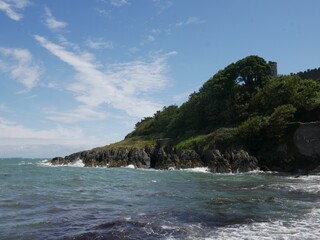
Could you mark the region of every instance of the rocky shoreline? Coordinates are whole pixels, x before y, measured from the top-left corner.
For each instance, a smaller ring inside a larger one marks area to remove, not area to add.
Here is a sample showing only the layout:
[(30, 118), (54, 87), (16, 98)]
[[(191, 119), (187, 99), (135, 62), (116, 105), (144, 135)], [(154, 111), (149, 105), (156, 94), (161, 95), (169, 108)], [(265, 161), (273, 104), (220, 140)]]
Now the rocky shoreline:
[(260, 169), (266, 171), (270, 171), (288, 172), (301, 174), (320, 173), (320, 122), (312, 122), (308, 123), (303, 123), (280, 144), (273, 145), (272, 147), (262, 146), (259, 152), (254, 156), (247, 151), (242, 149), (225, 150), (211, 149), (199, 153), (194, 150), (178, 150), (168, 144), (169, 139), (156, 139), (157, 147), (132, 148), (128, 147), (101, 148), (97, 148), (72, 154), (63, 158), (59, 157), (54, 158), (50, 161), (54, 165), (63, 165), (73, 163), (81, 159), (86, 167), (121, 167), (131, 165), (137, 168), (151, 168), (164, 170), (173, 168), (178, 169), (201, 167), (208, 167), (212, 173), (227, 173), (246, 172)]
[(245, 150), (236, 150), (223, 152), (223, 153), (216, 149), (214, 150), (207, 150), (201, 155), (193, 150), (183, 150), (179, 151), (171, 147), (157, 147), (153, 148), (135, 148), (131, 149), (125, 148), (117, 148), (106, 150), (99, 150), (95, 149), (72, 154), (63, 158), (59, 157), (54, 158), (50, 161), (54, 165), (64, 165), (72, 163), (81, 159), (86, 167), (121, 167), (131, 165), (137, 168), (151, 168), (164, 170), (173, 169), (182, 169), (200, 167), (208, 167), (212, 173), (217, 173), (246, 172), (259, 169), (258, 165), (258, 161), (255, 157), (251, 156)]

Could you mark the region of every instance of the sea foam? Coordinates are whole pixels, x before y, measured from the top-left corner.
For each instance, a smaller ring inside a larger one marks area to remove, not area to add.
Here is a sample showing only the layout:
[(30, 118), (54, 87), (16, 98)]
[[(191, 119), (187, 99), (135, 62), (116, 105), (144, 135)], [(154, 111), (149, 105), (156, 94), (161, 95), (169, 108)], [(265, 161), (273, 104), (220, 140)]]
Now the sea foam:
[(38, 163), (40, 166), (53, 167), (60, 167), (64, 166), (63, 167), (67, 166), (72, 167), (84, 167), (85, 165), (81, 159), (78, 159), (77, 161), (66, 164), (60, 164), (56, 165), (55, 163), (55, 165), (50, 162), (52, 161), (45, 159), (47, 160), (44, 160)]

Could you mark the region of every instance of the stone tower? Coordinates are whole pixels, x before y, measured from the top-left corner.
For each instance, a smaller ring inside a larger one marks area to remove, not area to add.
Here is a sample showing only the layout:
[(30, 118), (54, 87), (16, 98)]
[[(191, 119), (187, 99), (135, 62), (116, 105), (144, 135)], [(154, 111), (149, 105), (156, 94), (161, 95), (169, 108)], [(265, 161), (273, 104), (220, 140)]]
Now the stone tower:
[(269, 61), (268, 63), (271, 69), (270, 70), (270, 75), (273, 76), (277, 76), (278, 75), (277, 70), (277, 62)]

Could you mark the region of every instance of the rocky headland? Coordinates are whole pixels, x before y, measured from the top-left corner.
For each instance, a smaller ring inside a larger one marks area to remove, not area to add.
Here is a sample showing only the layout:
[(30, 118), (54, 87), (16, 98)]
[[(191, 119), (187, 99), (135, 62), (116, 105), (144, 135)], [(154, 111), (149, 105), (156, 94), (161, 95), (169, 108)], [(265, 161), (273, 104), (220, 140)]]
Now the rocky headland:
[(63, 158), (59, 157), (52, 160), (52, 164), (67, 164), (80, 160), (88, 167), (102, 166), (107, 167), (118, 167), (132, 165), (138, 168), (177, 169), (200, 167), (208, 167), (213, 173), (245, 172), (258, 169), (268, 171), (289, 172), (305, 174), (320, 172), (320, 82), (316, 75), (317, 71), (309, 71), (304, 74), (277, 75), (277, 64), (257, 56), (249, 56), (227, 66), (211, 77), (198, 91), (191, 94), (188, 100), (180, 106), (174, 105), (168, 106), (157, 112), (151, 117), (147, 117), (136, 123), (134, 130), (126, 136), (123, 141), (110, 145), (72, 154)]

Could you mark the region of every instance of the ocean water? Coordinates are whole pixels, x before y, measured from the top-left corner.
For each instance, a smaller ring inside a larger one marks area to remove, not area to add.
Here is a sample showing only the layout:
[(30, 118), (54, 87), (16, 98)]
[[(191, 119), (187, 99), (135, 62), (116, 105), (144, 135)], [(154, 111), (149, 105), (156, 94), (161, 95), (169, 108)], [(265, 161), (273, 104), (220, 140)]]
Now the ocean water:
[(122, 168), (85, 168), (81, 162), (67, 166), (52, 166), (42, 159), (0, 159), (0, 239), (164, 239), (320, 239), (320, 175), (301, 176), (297, 177), (274, 173), (253, 172), (242, 174), (212, 174), (203, 169), (198, 169), (163, 171), (135, 169), (131, 166)]

